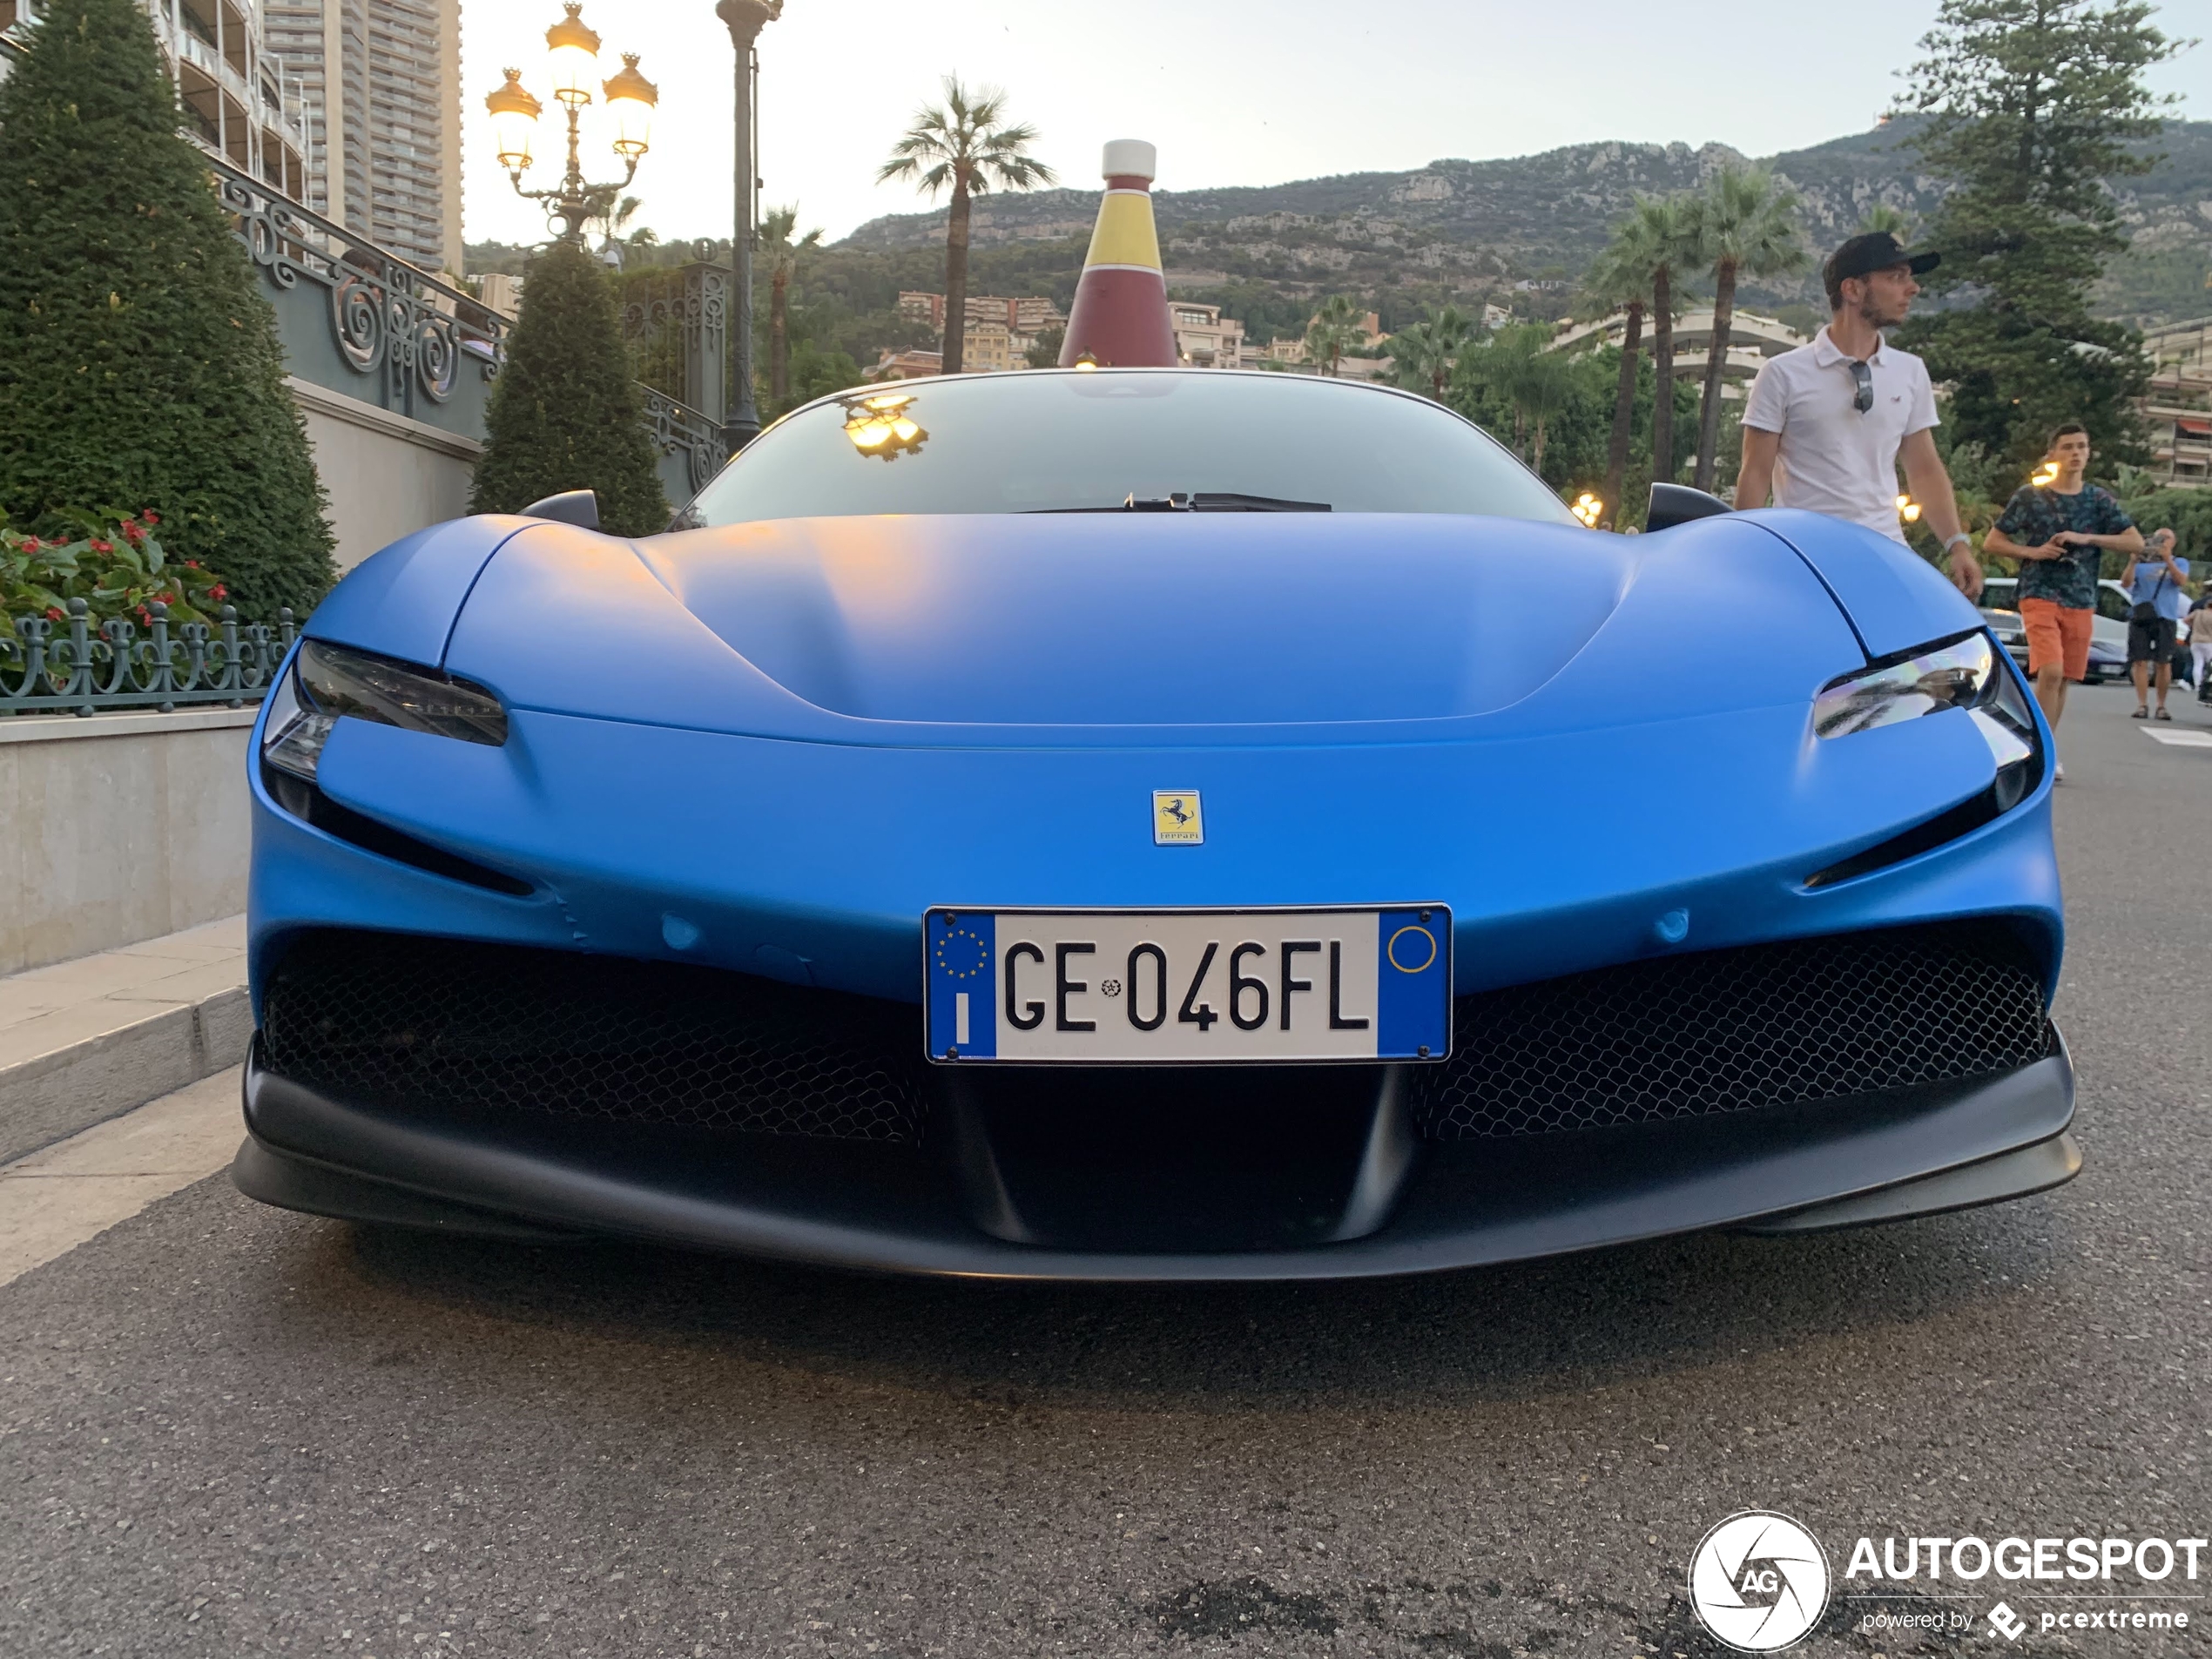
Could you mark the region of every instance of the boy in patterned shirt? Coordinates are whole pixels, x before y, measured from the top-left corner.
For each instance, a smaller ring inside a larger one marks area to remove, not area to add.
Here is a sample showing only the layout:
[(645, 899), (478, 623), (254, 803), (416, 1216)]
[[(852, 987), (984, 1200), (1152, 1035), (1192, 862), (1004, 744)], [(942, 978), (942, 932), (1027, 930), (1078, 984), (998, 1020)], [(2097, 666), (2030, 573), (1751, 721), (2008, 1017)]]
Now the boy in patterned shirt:
[[(2057, 475), (2048, 484), (2026, 486), (2016, 491), (1985, 541), (1984, 551), (2020, 560), (2018, 580), (2019, 608), (2029, 646), (2030, 671), (2047, 719), (2055, 733), (2065, 705), (2067, 682), (2085, 679), (2103, 553), (2108, 549), (2137, 555), (2143, 548), (2142, 536), (2108, 491), (2084, 482), (2092, 447), (2084, 427), (2071, 423), (2056, 428), (2046, 455)], [(2063, 765), (2055, 767), (2055, 777), (2063, 780)]]

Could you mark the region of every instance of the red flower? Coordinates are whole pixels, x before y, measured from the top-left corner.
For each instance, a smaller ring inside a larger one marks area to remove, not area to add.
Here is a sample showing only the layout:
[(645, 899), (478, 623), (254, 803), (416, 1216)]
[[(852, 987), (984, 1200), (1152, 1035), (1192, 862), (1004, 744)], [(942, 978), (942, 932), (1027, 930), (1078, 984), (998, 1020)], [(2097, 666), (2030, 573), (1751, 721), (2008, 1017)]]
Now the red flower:
[(190, 559), (184, 561), (185, 568), (191, 570), (198, 570), (201, 568), (198, 561)]
[(209, 590), (209, 596), (211, 599), (219, 602), (226, 597), (227, 589), (221, 583), (217, 583)]
[(49, 607), (44, 614), (49, 619), (58, 622), (64, 619), (64, 612), (57, 607)]
[(111, 554), (114, 550), (112, 543), (101, 539), (94, 538), (88, 543), (92, 551), (102, 554)]
[(174, 592), (164, 590), (157, 596), (158, 601), (165, 604), (177, 603)]
[(123, 533), (126, 538), (135, 545), (141, 543), (145, 540), (146, 533), (144, 528), (134, 521), (125, 520), (123, 525)]
[(158, 514), (152, 510), (145, 510), (142, 516), (145, 523), (151, 525), (159, 523), (160, 518)]
[(41, 551), (44, 545), (39, 538), (33, 536), (24, 538), (22, 543), (23, 550), (28, 553), (36, 553)]

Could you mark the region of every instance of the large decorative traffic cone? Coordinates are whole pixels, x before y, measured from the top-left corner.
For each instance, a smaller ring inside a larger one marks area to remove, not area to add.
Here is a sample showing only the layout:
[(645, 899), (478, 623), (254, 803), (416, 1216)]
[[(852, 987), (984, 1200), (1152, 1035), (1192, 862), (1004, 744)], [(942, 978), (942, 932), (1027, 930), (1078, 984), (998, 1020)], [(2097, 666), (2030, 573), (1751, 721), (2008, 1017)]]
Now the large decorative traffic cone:
[(1103, 169), (1107, 185), (1073, 305), (1059, 363), (1066, 368), (1087, 361), (1103, 367), (1169, 367), (1178, 361), (1149, 188), (1157, 172), (1157, 148), (1147, 141), (1123, 138), (1105, 145)]

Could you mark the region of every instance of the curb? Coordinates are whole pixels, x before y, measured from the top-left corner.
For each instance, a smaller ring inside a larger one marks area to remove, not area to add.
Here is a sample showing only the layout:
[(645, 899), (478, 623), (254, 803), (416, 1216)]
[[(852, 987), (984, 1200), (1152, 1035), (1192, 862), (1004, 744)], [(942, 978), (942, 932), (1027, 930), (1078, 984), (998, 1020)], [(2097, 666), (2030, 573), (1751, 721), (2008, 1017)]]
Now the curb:
[(0, 1164), (15, 1160), (243, 1062), (254, 1028), (247, 990), (241, 985), (0, 1069)]

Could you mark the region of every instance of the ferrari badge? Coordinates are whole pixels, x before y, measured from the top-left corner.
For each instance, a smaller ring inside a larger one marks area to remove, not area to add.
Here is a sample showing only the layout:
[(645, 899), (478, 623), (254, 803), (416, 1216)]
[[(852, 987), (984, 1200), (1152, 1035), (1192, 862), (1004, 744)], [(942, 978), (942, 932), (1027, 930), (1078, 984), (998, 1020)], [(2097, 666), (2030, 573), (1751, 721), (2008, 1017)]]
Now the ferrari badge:
[(1204, 837), (1199, 794), (1196, 790), (1157, 790), (1153, 792), (1155, 841), (1157, 845), (1196, 845), (1203, 843)]

